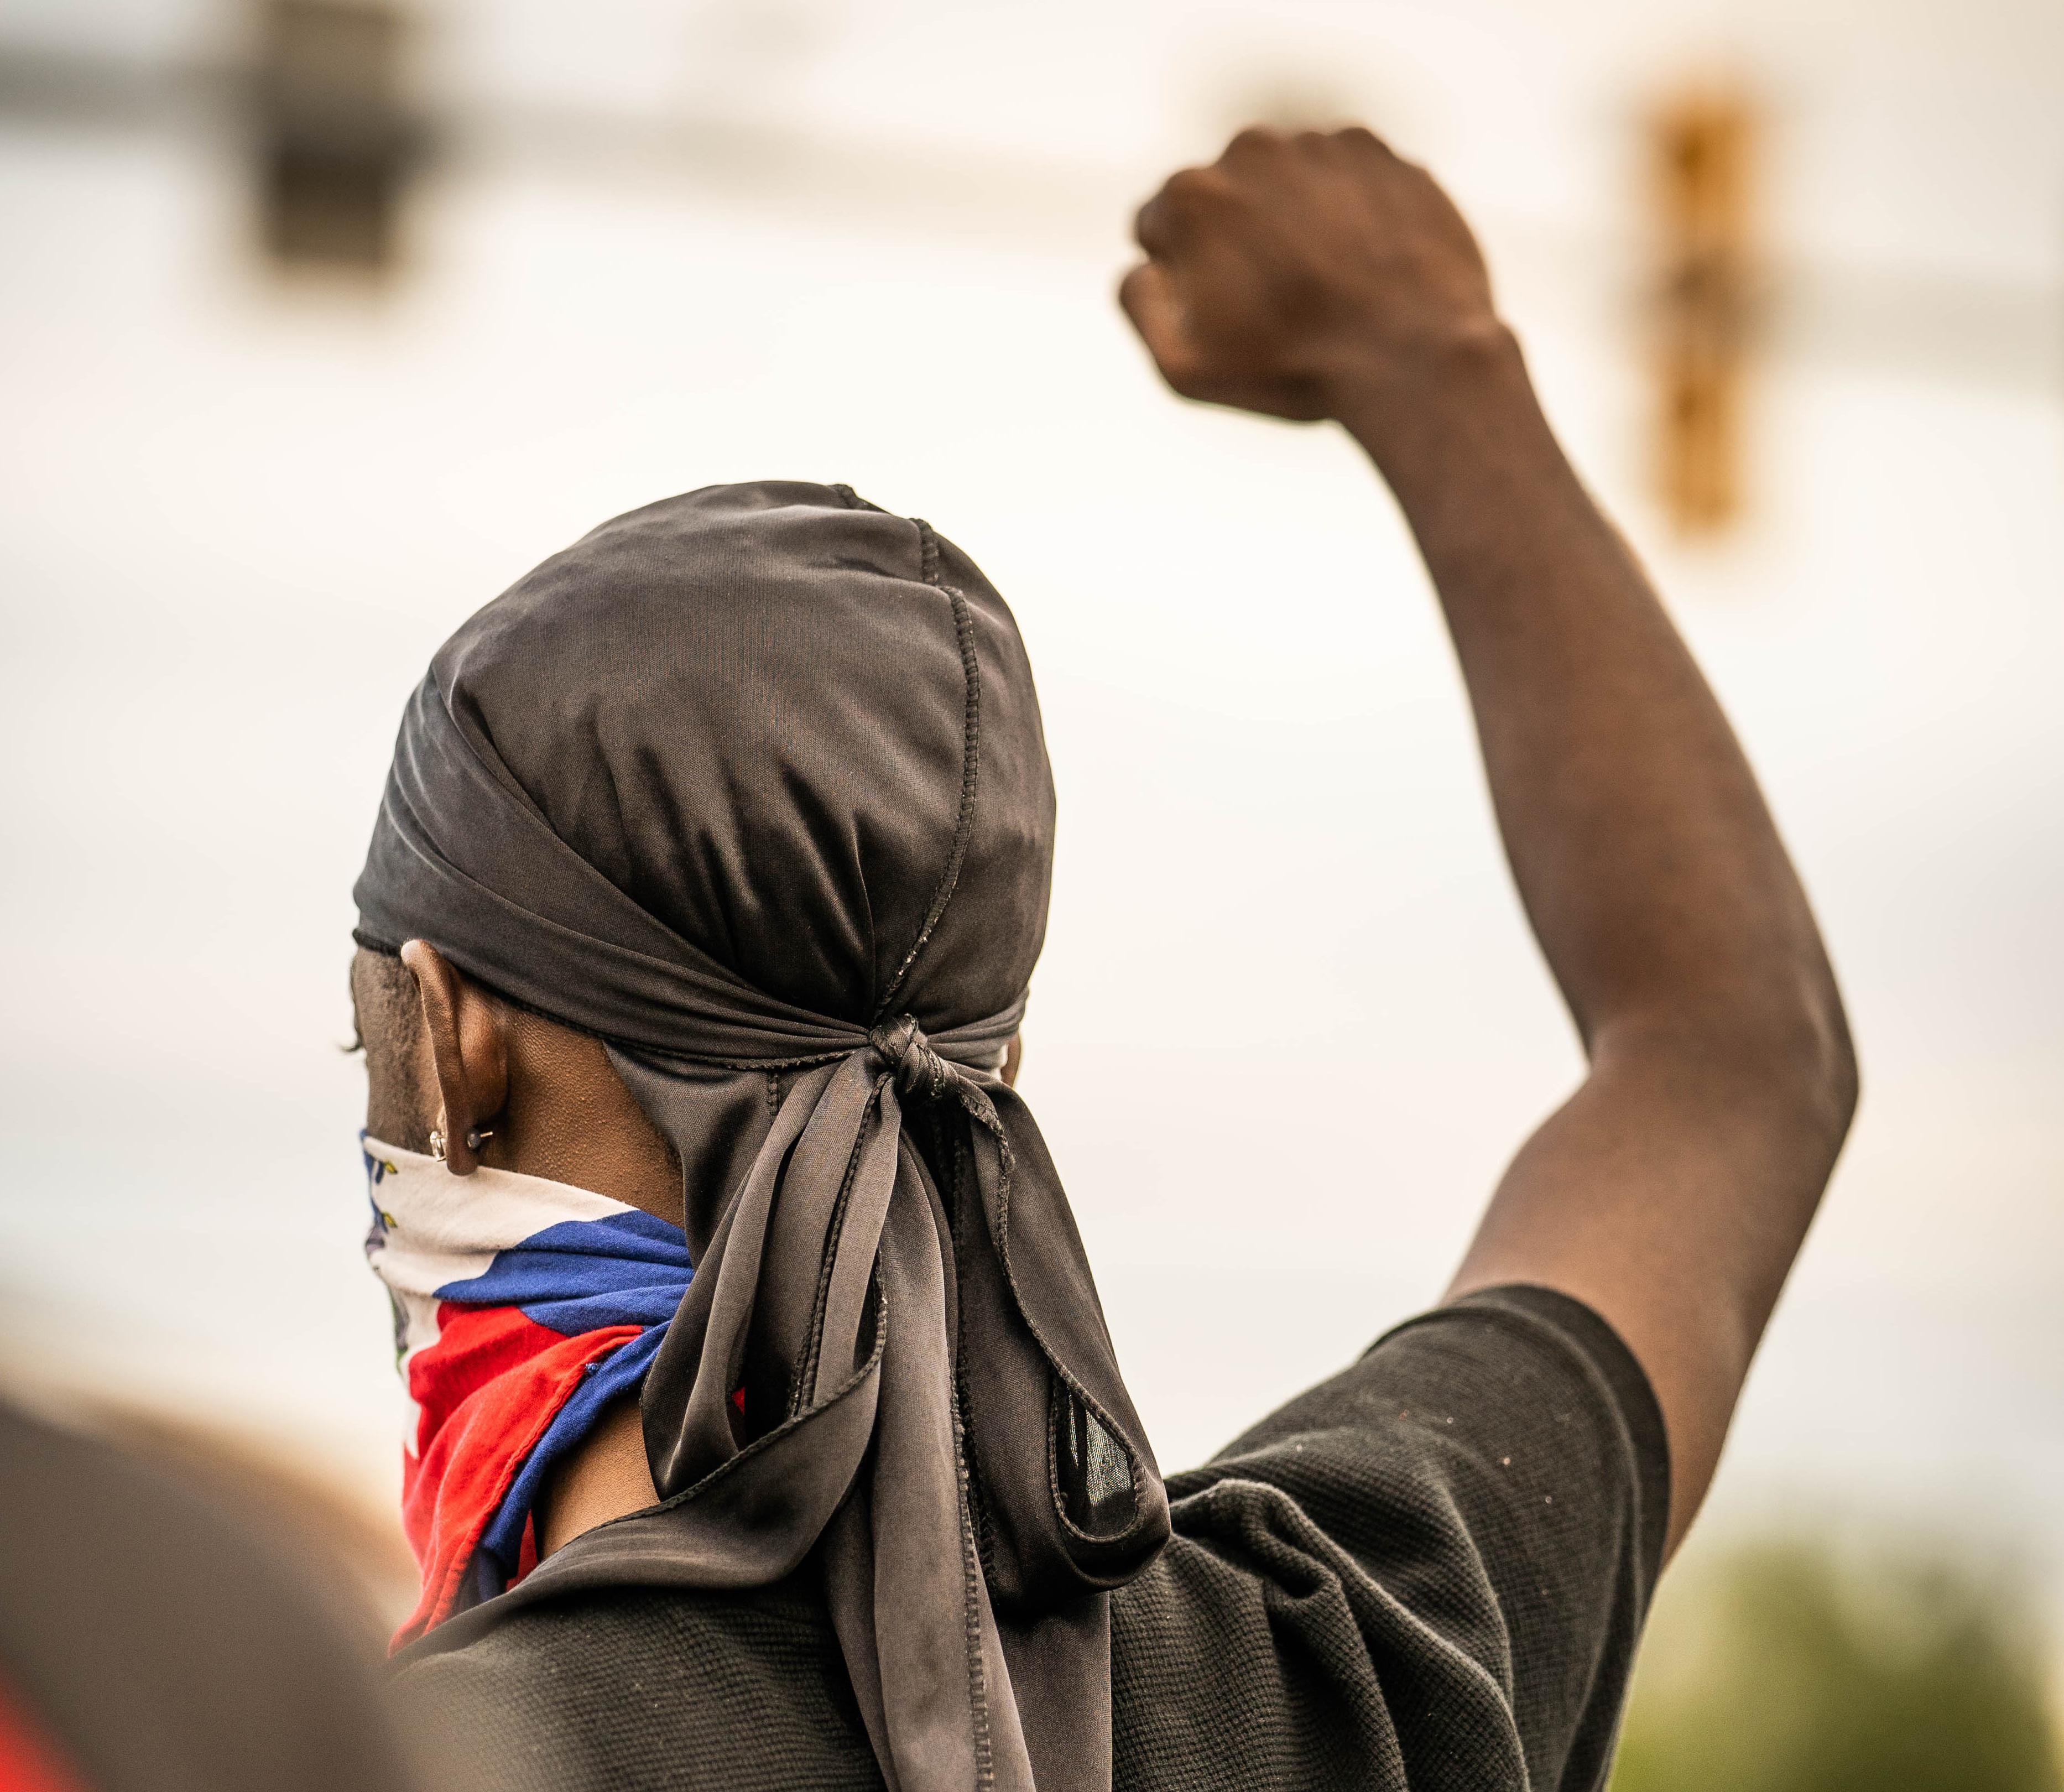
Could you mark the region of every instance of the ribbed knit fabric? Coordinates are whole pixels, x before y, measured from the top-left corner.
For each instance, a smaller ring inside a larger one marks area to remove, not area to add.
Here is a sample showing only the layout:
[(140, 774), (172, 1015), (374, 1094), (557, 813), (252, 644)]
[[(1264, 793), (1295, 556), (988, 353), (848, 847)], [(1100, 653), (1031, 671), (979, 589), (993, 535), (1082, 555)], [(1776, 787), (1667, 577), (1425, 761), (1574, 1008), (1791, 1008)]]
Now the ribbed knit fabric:
[[(1603, 1784), (1635, 1644), (1659, 1564), (1670, 1495), (1661, 1416), (1641, 1370), (1609, 1327), (1585, 1306), (1540, 1288), (1480, 1293), (1393, 1330), (1352, 1367), (1288, 1403), (1203, 1468), (1170, 1480), (1175, 1538), (1148, 1570), (1111, 1596), (1114, 1786), (1125, 1792), (1256, 1792), (1320, 1786), (1438, 1792), (1586, 1792)], [(878, 1788), (882, 1783), (812, 1566), (778, 1586), (738, 1596), (636, 1588), (593, 1592), (519, 1612), (462, 1649), (405, 1668), (397, 1688), (510, 1792), (659, 1792), (660, 1788)]]

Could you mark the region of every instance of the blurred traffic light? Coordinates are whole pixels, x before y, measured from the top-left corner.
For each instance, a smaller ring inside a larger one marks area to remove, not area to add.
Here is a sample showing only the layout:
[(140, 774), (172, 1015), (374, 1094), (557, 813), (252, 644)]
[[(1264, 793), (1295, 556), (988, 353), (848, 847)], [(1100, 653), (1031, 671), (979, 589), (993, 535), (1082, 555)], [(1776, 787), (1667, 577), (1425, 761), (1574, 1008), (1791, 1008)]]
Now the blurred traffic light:
[(1744, 379), (1752, 321), (1751, 253), (1753, 118), (1740, 95), (1723, 91), (1689, 93), (1661, 108), (1652, 119), (1651, 161), (1663, 252), (1657, 322), (1660, 495), (1674, 523), (1687, 535), (1712, 531), (1735, 519), (1744, 495)]
[(391, 264), (397, 252), (401, 207), (417, 138), (401, 96), (405, 22), (393, 7), (357, 0), (265, 0), (261, 22), (261, 53), (256, 81), (262, 240), (268, 254), (280, 264), (321, 264), (377, 272)]

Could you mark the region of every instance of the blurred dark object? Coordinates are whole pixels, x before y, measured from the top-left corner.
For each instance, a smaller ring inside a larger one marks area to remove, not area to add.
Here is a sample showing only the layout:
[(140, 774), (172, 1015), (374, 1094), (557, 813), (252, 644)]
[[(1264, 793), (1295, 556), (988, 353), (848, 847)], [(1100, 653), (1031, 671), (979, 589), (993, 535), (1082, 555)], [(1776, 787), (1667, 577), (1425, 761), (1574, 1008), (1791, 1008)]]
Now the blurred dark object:
[(1659, 109), (1653, 119), (1651, 155), (1663, 256), (1659, 322), (1661, 492), (1669, 515), (1681, 532), (1694, 535), (1717, 531), (1737, 516), (1743, 498), (1743, 384), (1751, 321), (1750, 228), (1753, 118), (1740, 95), (1718, 90), (1686, 95)]
[(0, 1408), (0, 1693), (20, 1761), (43, 1762), (96, 1792), (401, 1792), (419, 1779), (382, 1704), (377, 1645), (288, 1530), (276, 1530), (217, 1491), (110, 1444)]
[(69, 1762), (36, 1718), (14, 1695), (10, 1686), (0, 1679), (0, 1787), (6, 1792), (89, 1792)]
[(393, 1510), (362, 1500), (297, 1455), (242, 1432), (203, 1424), (191, 1418), (111, 1403), (103, 1398), (74, 1409), (84, 1428), (230, 1504), (277, 1532), (290, 1535), (304, 1576), (332, 1588), (352, 1618), (381, 1649), (418, 1600), (420, 1572)]
[(256, 91), (259, 126), (263, 241), (273, 260), (286, 265), (316, 264), (378, 273), (395, 260), (401, 201), (416, 151), (416, 135), (402, 103), (401, 86), (405, 22), (393, 7), (349, 0), (266, 0)]
[(1850, 1559), (1811, 1542), (1788, 1540), (1748, 1548), (1666, 1590), (1638, 1673), (1610, 1792), (2057, 1792), (2058, 1780), (2042, 1640), (2010, 1585), (1927, 1546), (1881, 1544)]

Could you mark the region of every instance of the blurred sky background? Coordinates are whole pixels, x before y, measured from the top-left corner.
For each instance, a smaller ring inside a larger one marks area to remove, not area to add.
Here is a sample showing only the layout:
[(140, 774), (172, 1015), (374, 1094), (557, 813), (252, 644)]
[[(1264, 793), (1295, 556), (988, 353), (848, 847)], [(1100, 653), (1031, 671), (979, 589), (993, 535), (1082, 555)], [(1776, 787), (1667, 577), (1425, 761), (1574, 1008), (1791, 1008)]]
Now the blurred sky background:
[[(1889, 1516), (2019, 1556), (2064, 1617), (2064, 10), (2050, 0), (1464, 0), (1216, 5), (1150, 0), (446, 0), (417, 9), (410, 90), (437, 135), (406, 204), (401, 264), (380, 284), (276, 276), (255, 249), (249, 133), (190, 75), (243, 54), (251, 17), (214, 0), (0, 0), (0, 1302), (18, 1358), (284, 1440), (374, 1498), (392, 1498), (400, 1417), (385, 1298), (362, 1265), (361, 1072), (347, 1055), (350, 898), (402, 701), (445, 634), (538, 560), (614, 513), (708, 482), (773, 476), (844, 482), (961, 542), (1015, 606), (1041, 679), (1062, 819), (1051, 930), (1028, 1023), (1025, 1081), (1080, 1214), (1131, 1384), (1167, 1467), (1197, 1459), (1437, 1294), (1506, 1156), (1578, 1076), (1579, 1054), (1503, 870), (1453, 664), (1396, 511), (1344, 437), (1183, 406), (1164, 394), (1111, 301), (1135, 204), (1251, 118), (1364, 119), (1435, 170), (1471, 215), (1565, 442), (1647, 560), (1744, 737), (1821, 915), (1849, 1000), (1866, 1077), (1862, 1118), (1753, 1377), (1707, 1524)], [(1643, 118), (1677, 83), (1719, 76), (1759, 105), (1766, 329), (1751, 381), (1748, 512), (1725, 536), (1680, 543), (1651, 500)], [(56, 91), (81, 69), (135, 104), (74, 103)]]

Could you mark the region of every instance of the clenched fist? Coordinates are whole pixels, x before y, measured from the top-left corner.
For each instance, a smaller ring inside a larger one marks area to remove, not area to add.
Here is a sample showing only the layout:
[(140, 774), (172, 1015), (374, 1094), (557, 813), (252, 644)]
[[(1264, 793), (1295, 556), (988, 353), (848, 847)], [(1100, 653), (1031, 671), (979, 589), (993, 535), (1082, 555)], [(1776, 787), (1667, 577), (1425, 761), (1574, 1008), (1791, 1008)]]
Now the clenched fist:
[(1135, 232), (1147, 260), (1125, 276), (1119, 300), (1171, 386), (1184, 396), (1300, 421), (1340, 416), (1381, 403), (1385, 391), (1419, 378), (1458, 353), (1506, 339), (1493, 305), (1487, 271), (1469, 230), (1452, 203), (1423, 169), (1401, 159), (1371, 132), (1357, 127), (1328, 134), (1251, 129), (1237, 135), (1214, 165), (1178, 172), (1139, 212)]

